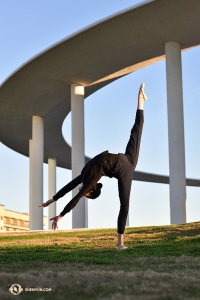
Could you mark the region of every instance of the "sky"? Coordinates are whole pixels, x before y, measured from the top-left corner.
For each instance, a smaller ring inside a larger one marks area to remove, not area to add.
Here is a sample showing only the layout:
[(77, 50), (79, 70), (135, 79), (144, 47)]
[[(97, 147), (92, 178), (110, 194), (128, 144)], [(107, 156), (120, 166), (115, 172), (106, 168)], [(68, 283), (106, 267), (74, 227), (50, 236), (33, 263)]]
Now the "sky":
[[(87, 98), (85, 102), (85, 152), (87, 156), (91, 157), (105, 150), (114, 153), (124, 152), (134, 120), (137, 101), (138, 88), (142, 82), (146, 82), (146, 92), (148, 99), (145, 104), (145, 122), (142, 137), (139, 159), (136, 170), (151, 173), (169, 175), (168, 151), (166, 76), (165, 59), (124, 77), (103, 88)], [(14, 71), (31, 58), (50, 46), (82, 28), (122, 10), (142, 2), (137, 0), (72, 0), (0, 0), (0, 85), (4, 82)], [(198, 132), (200, 125), (200, 86), (199, 82), (200, 74), (200, 48), (196, 47), (182, 53), (182, 62), (185, 144), (186, 162), (186, 177), (200, 179), (200, 139)], [(5, 205), (5, 209), (23, 212), (29, 212), (29, 159), (0, 143), (0, 177), (1, 187), (0, 204)], [(132, 185), (129, 214), (130, 226), (170, 225), (169, 185), (134, 181)], [(101, 195), (97, 200), (88, 200), (89, 228), (97, 228), (116, 227), (119, 208), (119, 203), (117, 183), (115, 179), (102, 178), (103, 187)], [(200, 189), (196, 187), (187, 187), (187, 222), (200, 221)], [(71, 171), (57, 167), (57, 191), (71, 180)], [(66, 141), (71, 145), (71, 114), (69, 114), (63, 123), (62, 132)], [(72, 216), (70, 212), (59, 222), (59, 229), (71, 229), (72, 223)], [(61, 212), (63, 208), (71, 199), (71, 192), (57, 201), (57, 215)], [(48, 201), (48, 166), (44, 163), (44, 201)], [(44, 208), (44, 215), (48, 216), (48, 209)]]

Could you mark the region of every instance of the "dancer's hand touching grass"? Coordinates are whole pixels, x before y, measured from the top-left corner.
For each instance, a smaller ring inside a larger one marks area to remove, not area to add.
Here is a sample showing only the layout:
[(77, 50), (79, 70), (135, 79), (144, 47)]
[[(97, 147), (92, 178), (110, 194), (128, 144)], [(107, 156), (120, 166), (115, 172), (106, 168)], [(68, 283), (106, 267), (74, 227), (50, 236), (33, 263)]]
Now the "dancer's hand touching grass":
[(52, 229), (55, 229), (53, 230), (58, 229), (58, 221), (63, 217), (60, 215), (58, 216), (56, 216), (50, 219), (50, 221), (53, 220), (52, 227)]
[(41, 207), (39, 208), (45, 208), (46, 207), (55, 201), (54, 199), (51, 199), (46, 202), (37, 206)]

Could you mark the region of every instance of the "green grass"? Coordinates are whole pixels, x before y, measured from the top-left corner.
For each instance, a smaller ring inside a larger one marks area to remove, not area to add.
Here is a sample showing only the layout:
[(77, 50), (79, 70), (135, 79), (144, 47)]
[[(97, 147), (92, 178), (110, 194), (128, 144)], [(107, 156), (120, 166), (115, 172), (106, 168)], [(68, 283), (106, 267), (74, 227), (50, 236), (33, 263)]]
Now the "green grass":
[(1, 284), (0, 299), (10, 299), (14, 297), (8, 290), (13, 283), (18, 283), (23, 287), (52, 287), (52, 292), (22, 292), (17, 299), (82, 299), (159, 299), (200, 299), (200, 223), (193, 223), (189, 224), (153, 227), (127, 228), (124, 240), (129, 249), (121, 251), (116, 251), (116, 229), (71, 231), (18, 234), (14, 233), (0, 236), (0, 280)]

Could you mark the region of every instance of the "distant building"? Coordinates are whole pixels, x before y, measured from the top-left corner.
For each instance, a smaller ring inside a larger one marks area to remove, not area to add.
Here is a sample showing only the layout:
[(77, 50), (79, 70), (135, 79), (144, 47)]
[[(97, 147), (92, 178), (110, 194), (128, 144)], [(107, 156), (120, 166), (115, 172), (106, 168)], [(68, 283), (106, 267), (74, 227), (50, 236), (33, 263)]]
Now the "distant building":
[[(4, 206), (5, 205), (0, 204), (0, 232), (4, 231), (28, 231), (29, 229), (29, 214), (27, 213), (21, 213), (14, 211), (5, 209)], [(47, 222), (47, 217), (45, 216), (43, 216), (43, 226), (46, 226)]]

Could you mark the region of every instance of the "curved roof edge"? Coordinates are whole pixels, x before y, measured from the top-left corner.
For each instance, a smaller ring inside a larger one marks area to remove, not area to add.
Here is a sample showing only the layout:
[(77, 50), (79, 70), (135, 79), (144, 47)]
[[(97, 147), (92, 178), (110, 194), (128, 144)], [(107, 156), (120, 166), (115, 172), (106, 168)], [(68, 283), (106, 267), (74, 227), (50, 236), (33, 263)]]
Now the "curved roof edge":
[(88, 25), (76, 31), (64, 38), (54, 43), (50, 46), (41, 51), (35, 55), (33, 56), (14, 70), (9, 76), (5, 78), (0, 86), (1, 88), (5, 82), (6, 82), (14, 75), (24, 67), (39, 57), (43, 55), (60, 45), (60, 44), (76, 37), (84, 32), (88, 31), (92, 29), (100, 24), (106, 23), (106, 22), (118, 17), (129, 12), (130, 10), (140, 8), (141, 6), (143, 7), (146, 5), (150, 4), (152, 2), (159, 1), (161, 0), (146, 0), (122, 10), (119, 11), (99, 20)]

